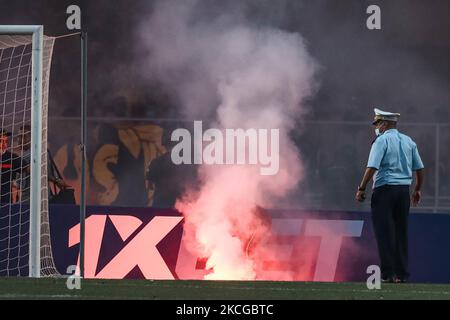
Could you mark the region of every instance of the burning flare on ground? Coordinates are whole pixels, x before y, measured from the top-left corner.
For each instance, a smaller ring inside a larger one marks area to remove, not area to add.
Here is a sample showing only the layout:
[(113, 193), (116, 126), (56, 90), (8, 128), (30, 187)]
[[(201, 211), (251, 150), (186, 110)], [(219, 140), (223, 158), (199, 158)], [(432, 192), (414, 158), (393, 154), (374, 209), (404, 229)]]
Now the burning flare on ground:
[(279, 129), (279, 172), (275, 175), (267, 176), (261, 175), (258, 165), (202, 165), (199, 169), (200, 187), (187, 193), (177, 202), (176, 208), (185, 215), (185, 237), (190, 251), (197, 256), (207, 258), (206, 267), (211, 270), (205, 279), (236, 280), (248, 280), (257, 279), (264, 260), (276, 257), (277, 253), (257, 245), (270, 235), (270, 222), (261, 208), (271, 208), (299, 183), (302, 175), (301, 157), (289, 135), (297, 122), (305, 112), (304, 99), (315, 92), (314, 76), (317, 63), (309, 56), (301, 35), (273, 28), (254, 25), (242, 15), (222, 15), (216, 19), (210, 16), (206, 18), (195, 16), (197, 1), (161, 1), (154, 8), (150, 22), (143, 27), (142, 36), (149, 49), (151, 71), (178, 99), (186, 115), (192, 118), (212, 113), (214, 129)]

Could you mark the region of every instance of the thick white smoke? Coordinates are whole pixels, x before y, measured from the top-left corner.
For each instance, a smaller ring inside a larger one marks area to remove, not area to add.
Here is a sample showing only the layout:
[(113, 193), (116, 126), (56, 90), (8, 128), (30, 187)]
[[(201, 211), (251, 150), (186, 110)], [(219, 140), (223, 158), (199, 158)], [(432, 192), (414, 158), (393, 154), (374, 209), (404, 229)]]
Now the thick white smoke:
[(258, 263), (267, 256), (277, 254), (262, 250), (264, 256), (247, 254), (249, 241), (267, 234), (270, 229), (261, 217), (258, 207), (270, 208), (277, 205), (277, 201), (296, 186), (302, 175), (301, 159), (298, 150), (289, 137), (289, 133), (305, 111), (303, 101), (315, 91), (314, 78), (316, 63), (307, 52), (304, 41), (299, 34), (275, 29), (268, 26), (257, 26), (243, 18), (244, 14), (232, 15), (223, 14), (217, 17), (199, 17), (194, 13), (199, 1), (164, 1), (156, 4), (150, 17), (141, 30), (141, 37), (150, 52), (145, 70), (164, 84), (177, 99), (188, 119), (213, 119), (214, 127), (221, 129), (280, 129), (280, 161), (278, 174), (271, 176), (262, 176), (257, 166), (243, 165), (202, 165), (199, 172), (201, 184), (199, 192), (187, 194), (177, 202), (177, 207), (185, 216), (185, 230), (190, 239), (190, 249), (199, 256), (208, 257), (207, 267), (212, 269), (207, 279), (255, 279), (258, 275)]

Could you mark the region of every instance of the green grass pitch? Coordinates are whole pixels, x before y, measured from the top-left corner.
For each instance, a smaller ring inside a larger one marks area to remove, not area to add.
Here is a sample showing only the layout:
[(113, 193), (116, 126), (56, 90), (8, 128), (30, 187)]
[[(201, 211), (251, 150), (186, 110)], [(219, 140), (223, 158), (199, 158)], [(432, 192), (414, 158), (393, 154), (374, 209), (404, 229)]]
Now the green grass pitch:
[(81, 280), (81, 290), (67, 290), (65, 278), (56, 279), (46, 278), (40, 279), (18, 278), (0, 278), (0, 299), (160, 299), (169, 300), (232, 299), (282, 300), (293, 299), (386, 299), (450, 299), (450, 285), (414, 284), (382, 284), (381, 290), (369, 290), (364, 283), (322, 283), (300, 282), (236, 281), (160, 281), (138, 280)]

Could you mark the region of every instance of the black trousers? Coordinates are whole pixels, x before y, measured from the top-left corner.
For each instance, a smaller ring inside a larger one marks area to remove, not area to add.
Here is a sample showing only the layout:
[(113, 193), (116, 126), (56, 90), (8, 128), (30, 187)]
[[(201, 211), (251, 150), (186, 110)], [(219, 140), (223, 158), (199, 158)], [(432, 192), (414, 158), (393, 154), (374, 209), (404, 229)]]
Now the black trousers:
[(371, 206), (372, 218), (381, 264), (381, 272), (383, 278), (395, 276), (406, 278), (409, 276), (408, 269), (408, 220), (410, 205), (410, 193), (408, 185), (384, 185), (374, 189), (371, 200)]

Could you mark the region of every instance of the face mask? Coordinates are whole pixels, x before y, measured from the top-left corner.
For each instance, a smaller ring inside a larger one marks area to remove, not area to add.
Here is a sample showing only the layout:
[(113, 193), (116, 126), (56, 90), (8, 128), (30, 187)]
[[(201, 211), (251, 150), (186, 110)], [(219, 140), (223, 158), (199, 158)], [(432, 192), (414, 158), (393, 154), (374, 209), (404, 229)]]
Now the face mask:
[(379, 136), (383, 133), (381, 133), (379, 128), (376, 128), (375, 131), (376, 136)]

